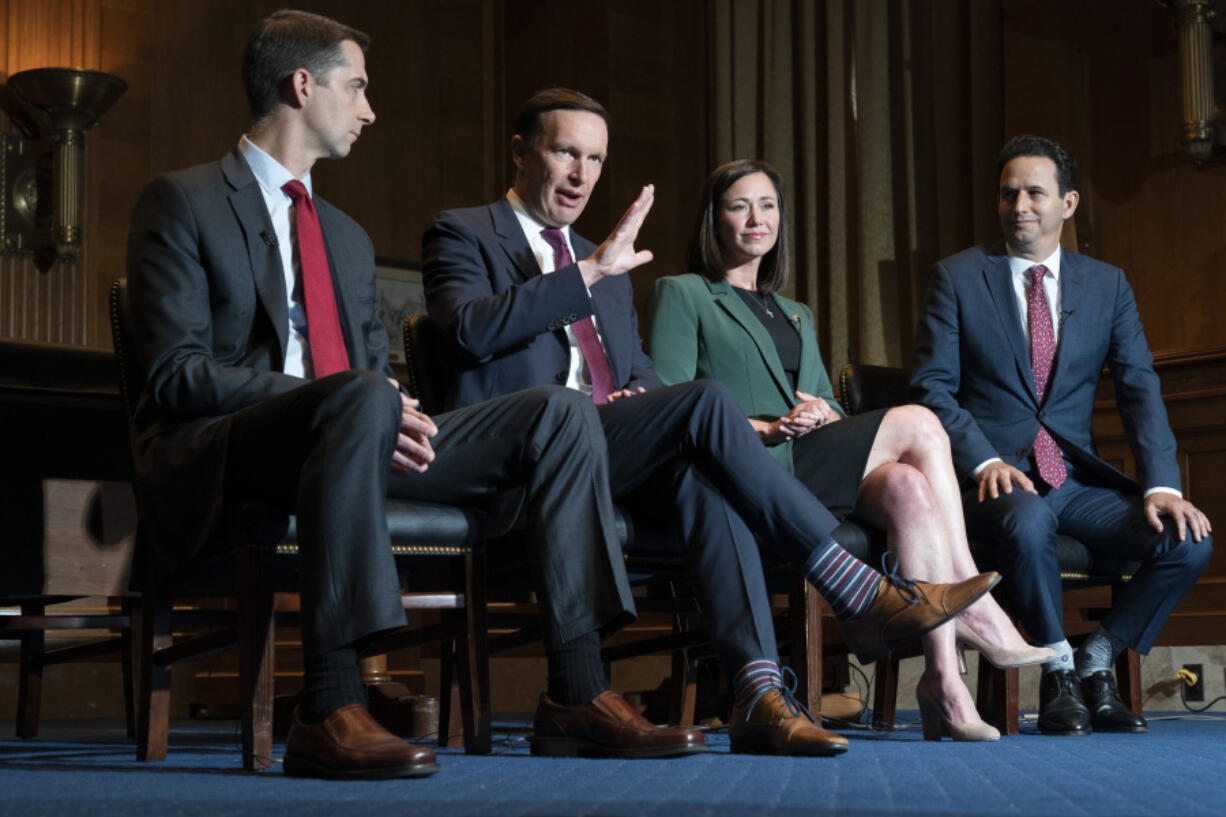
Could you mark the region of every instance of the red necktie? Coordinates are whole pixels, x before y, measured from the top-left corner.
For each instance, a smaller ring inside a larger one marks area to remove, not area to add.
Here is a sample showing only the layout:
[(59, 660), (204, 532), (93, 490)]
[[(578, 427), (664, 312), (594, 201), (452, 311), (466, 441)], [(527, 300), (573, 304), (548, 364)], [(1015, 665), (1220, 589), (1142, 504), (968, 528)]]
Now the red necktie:
[[(607, 403), (607, 396), (615, 390), (608, 360), (595, 328), (593, 319), (590, 316), (569, 325), (575, 336), (581, 353), (587, 365), (592, 386), (592, 399), (597, 404)], [(574, 263), (561, 228), (547, 227), (541, 230), (541, 235), (554, 250), (554, 266), (557, 270)]]
[(292, 180), (280, 188), (293, 200), (295, 207), (296, 235), (307, 321), (308, 346), (315, 379), (350, 368), (344, 340), (340, 325), (333, 284), (318, 216), (310, 197), (301, 181)]
[[(1028, 320), (1031, 344), (1031, 356), (1036, 393), (1040, 406), (1044, 402), (1055, 354), (1055, 340), (1049, 304), (1043, 283), (1048, 268), (1037, 264), (1029, 269), (1033, 277), (1033, 281), (1028, 298)], [(1052, 489), (1059, 489), (1068, 476), (1059, 447), (1046, 428), (1041, 426), (1034, 442), (1034, 452), (1039, 474)]]

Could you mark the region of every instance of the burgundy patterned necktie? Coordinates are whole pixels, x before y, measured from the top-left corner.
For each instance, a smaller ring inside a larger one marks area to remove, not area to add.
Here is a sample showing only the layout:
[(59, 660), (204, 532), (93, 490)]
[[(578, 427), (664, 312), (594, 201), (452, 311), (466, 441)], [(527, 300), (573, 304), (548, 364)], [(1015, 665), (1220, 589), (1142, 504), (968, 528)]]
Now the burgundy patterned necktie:
[[(607, 396), (615, 390), (608, 360), (595, 328), (593, 318), (589, 316), (570, 325), (588, 369), (592, 387), (592, 399), (597, 404), (607, 403)], [(542, 237), (554, 249), (554, 268), (557, 270), (574, 263), (562, 230), (554, 227), (547, 227), (541, 230)]]
[[(1031, 344), (1031, 356), (1036, 393), (1040, 405), (1044, 403), (1056, 348), (1050, 309), (1043, 282), (1048, 269), (1040, 264), (1029, 268), (1033, 280), (1028, 299), (1028, 320)], [(1034, 452), (1039, 474), (1052, 489), (1059, 489), (1068, 476), (1059, 447), (1046, 428), (1040, 426), (1034, 445)]]
[(307, 340), (314, 377), (318, 379), (333, 373), (349, 369), (348, 357), (340, 325), (334, 289), (318, 215), (304, 185), (299, 180), (292, 180), (281, 187), (293, 200), (295, 208), (295, 236), (299, 257), (307, 321)]

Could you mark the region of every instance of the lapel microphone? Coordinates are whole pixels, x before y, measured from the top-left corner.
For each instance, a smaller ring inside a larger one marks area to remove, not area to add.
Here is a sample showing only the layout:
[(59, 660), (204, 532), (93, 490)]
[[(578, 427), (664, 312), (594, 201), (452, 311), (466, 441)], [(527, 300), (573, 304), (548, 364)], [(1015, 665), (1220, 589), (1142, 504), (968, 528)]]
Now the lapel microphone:
[(276, 236), (265, 229), (260, 231), (260, 236), (268, 247), (275, 248), (279, 246)]

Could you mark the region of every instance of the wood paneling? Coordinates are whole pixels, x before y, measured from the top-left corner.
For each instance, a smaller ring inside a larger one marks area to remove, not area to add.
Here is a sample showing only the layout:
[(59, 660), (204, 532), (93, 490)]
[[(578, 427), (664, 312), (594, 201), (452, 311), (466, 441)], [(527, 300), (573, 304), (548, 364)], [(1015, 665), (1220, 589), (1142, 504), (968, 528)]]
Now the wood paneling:
[(1048, 0), (1008, 0), (1004, 15), (1005, 87), (1005, 133), (1036, 132), (1065, 142), (1082, 163), (1081, 203), (1075, 225), (1081, 251), (1124, 268), (1132, 285), (1151, 347), (1157, 352), (1226, 346), (1226, 324), (1216, 315), (1226, 303), (1226, 164), (1196, 170), (1179, 149), (1179, 84), (1175, 11), (1155, 3), (1121, 4), (1107, 0), (1061, 3)]

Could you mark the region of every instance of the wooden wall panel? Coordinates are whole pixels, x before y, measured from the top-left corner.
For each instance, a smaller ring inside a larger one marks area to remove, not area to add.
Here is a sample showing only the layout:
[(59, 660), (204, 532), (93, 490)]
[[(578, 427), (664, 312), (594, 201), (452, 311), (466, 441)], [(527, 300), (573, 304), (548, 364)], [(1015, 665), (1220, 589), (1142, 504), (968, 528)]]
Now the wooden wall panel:
[(1156, 3), (1131, 3), (1125, 8), (1111, 0), (1086, 0), (1073, 4), (1039, 0), (1008, 0), (1004, 15), (1006, 133), (1037, 132), (1066, 142), (1082, 163), (1081, 204), (1076, 223), (1077, 240), (1083, 252), (1124, 268), (1134, 290), (1150, 343), (1155, 352), (1221, 348), (1226, 344), (1226, 325), (1217, 316), (1226, 298), (1226, 164), (1196, 170), (1179, 149), (1180, 115), (1175, 12)]

